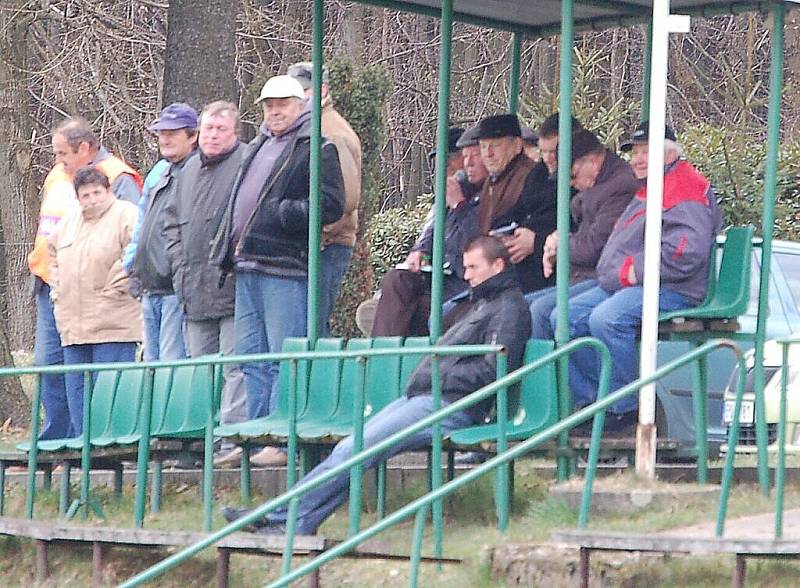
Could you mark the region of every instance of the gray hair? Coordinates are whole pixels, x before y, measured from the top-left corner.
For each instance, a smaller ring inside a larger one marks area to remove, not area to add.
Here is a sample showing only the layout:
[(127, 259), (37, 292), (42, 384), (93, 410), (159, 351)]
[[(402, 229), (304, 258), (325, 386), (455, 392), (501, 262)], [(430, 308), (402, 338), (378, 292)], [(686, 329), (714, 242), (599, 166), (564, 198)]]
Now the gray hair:
[(71, 117), (59, 124), (53, 131), (53, 135), (61, 135), (75, 152), (82, 143), (87, 143), (92, 150), (99, 150), (99, 140), (88, 122), (84, 119), (80, 117)]
[(674, 151), (677, 155), (677, 157), (681, 157), (683, 154), (683, 149), (682, 145), (670, 139), (664, 138), (664, 146), (665, 154), (670, 151)]

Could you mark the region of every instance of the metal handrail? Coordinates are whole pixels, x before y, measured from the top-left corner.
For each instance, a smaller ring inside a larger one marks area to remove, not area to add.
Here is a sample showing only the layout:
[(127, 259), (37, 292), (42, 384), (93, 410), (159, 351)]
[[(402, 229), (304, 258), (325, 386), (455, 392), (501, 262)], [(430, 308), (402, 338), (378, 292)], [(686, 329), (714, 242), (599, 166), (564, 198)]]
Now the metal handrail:
[[(409, 504), (290, 572), (284, 558), (283, 576), (269, 585), (271, 587), (285, 586), (340, 555), (348, 552), (362, 542), (391, 526), (413, 516), (417, 516), (413, 532), (412, 565), (411, 577), (416, 579), (421, 550), (423, 515), (431, 503), (444, 497), (481, 476), (522, 456), (540, 444), (581, 423), (593, 416), (594, 420), (587, 470), (578, 525), (585, 528), (591, 503), (592, 487), (596, 468), (605, 409), (649, 383), (655, 382), (673, 371), (699, 359), (719, 348), (728, 348), (733, 351), (740, 369), (746, 365), (741, 351), (735, 342), (723, 339), (710, 341), (675, 360), (659, 368), (648, 377), (637, 380), (602, 398), (598, 395), (598, 400), (532, 437)], [(287, 520), (286, 554), (292, 548), (297, 506), (300, 494), (391, 446), (406, 436), (428, 427), (434, 422), (518, 381), (530, 372), (536, 370), (581, 346), (592, 345), (602, 352), (603, 367), (607, 367), (608, 355), (604, 345), (597, 340), (584, 338), (575, 340), (462, 399), (427, 417), (418, 423), (351, 458), (329, 471), (327, 475), (300, 484), (282, 496), (270, 501), (201, 541), (173, 555), (122, 584), (121, 588), (132, 588), (156, 577), (232, 533), (250, 524), (276, 508), (288, 503), (294, 520)], [(727, 497), (722, 493), (720, 505), (721, 514)], [(608, 376), (607, 371), (601, 374), (601, 387)]]
[[(227, 536), (249, 525), (280, 506), (289, 505), (290, 514), (296, 514), (296, 507), (301, 495), (336, 476), (361, 465), (367, 459), (385, 451), (404, 439), (420, 431), (431, 427), (453, 413), (461, 411), (491, 396), (502, 392), (509, 386), (518, 382), (528, 374), (541, 368), (582, 347), (594, 347), (601, 355), (600, 390), (598, 396), (606, 394), (610, 372), (610, 355), (605, 345), (597, 339), (585, 337), (573, 341), (466, 396), (433, 413), (411, 426), (356, 454), (323, 475), (300, 483), (284, 494), (269, 501), (197, 543), (169, 557), (122, 584), (122, 588), (138, 586), (158, 576)], [(603, 424), (601, 415), (597, 414), (592, 439), (594, 447), (590, 450), (589, 459), (596, 461), (599, 454), (599, 442)], [(284, 554), (284, 565), (293, 549), (295, 518), (287, 519), (287, 547)], [(433, 491), (431, 499), (426, 505), (438, 500), (441, 496), (436, 492), (454, 483), (450, 482)], [(585, 408), (563, 422), (577, 423), (574, 417), (585, 413)], [(506, 465), (507, 461), (497, 462), (496, 458), (487, 462), (499, 466)], [(505, 414), (498, 410), (498, 426), (505, 418)], [(346, 543), (364, 535), (363, 531), (352, 536)], [(587, 505), (591, 495), (590, 488), (584, 495)], [(393, 513), (384, 521), (394, 521), (397, 513)], [(482, 467), (481, 472), (489, 471)]]
[[(88, 519), (91, 463), (91, 401), (93, 393), (92, 374), (107, 371), (145, 370), (143, 407), (140, 415), (142, 430), (137, 453), (140, 466), (149, 462), (150, 421), (152, 409), (152, 397), (155, 369), (176, 368), (190, 366), (213, 366), (269, 361), (291, 361), (295, 369), (298, 361), (332, 359), (346, 359), (402, 355), (437, 355), (435, 356), (502, 354), (504, 349), (501, 345), (478, 345), (414, 347), (361, 350), (282, 352), (227, 356), (207, 356), (182, 360), (39, 366), (0, 368), (0, 377), (36, 375), (38, 380), (32, 400), (31, 423), (29, 442), (27, 491), (26, 496), (26, 517), (33, 518), (36, 489), (36, 473), (38, 465), (39, 414), (41, 410), (42, 374), (84, 373), (84, 401), (81, 464), (82, 473), (80, 494), (81, 516)], [(209, 418), (205, 427), (204, 444), (205, 448), (203, 480), (204, 490), (204, 529), (211, 530), (211, 486), (213, 475), (211, 460), (213, 440), (213, 394), (209, 394)], [(139, 467), (137, 471), (137, 486), (134, 519), (136, 527), (142, 527), (148, 471)], [(292, 368), (292, 431), (296, 420), (297, 370)], [(290, 434), (289, 449), (293, 449), (296, 443), (296, 436)], [(292, 453), (289, 466), (293, 465), (295, 457)]]

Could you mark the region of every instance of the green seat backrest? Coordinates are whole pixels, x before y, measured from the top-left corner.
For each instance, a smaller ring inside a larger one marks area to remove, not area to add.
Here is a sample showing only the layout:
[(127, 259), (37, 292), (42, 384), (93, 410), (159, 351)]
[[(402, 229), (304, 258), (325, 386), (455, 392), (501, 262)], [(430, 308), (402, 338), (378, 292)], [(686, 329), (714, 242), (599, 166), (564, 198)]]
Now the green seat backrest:
[[(400, 383), (399, 388), (401, 393), (404, 392), (411, 374), (420, 362), (424, 356), (422, 355), (404, 355), (401, 361), (401, 366)], [(405, 339), (404, 348), (425, 348), (430, 347), (430, 341), (428, 337), (409, 337)]]
[[(318, 359), (311, 362), (308, 393), (308, 397), (304, 411), (301, 416), (302, 420), (326, 420), (335, 412), (338, 402), (338, 394), (342, 365), (342, 359)], [(339, 338), (322, 338), (317, 340), (315, 351), (341, 351), (343, 347), (343, 340)]]
[(682, 317), (693, 319), (729, 319), (738, 317), (746, 312), (749, 301), (752, 246), (754, 227), (748, 225), (743, 227), (733, 227), (728, 229), (722, 249), (722, 256), (718, 274), (712, 289), (702, 304), (696, 307), (662, 314), (660, 320)]
[[(280, 361), (277, 391), (278, 397), (276, 411), (269, 416), (273, 418), (288, 418), (289, 410), (288, 401), (291, 382), (290, 361)], [(297, 373), (298, 414), (302, 414), (305, 409), (307, 399), (308, 379), (308, 361), (299, 361)], [(305, 352), (309, 350), (309, 342), (307, 338), (285, 338), (282, 347), (282, 352)]]
[[(400, 390), (401, 355), (390, 355), (388, 356), (377, 356), (370, 358), (367, 374), (367, 399), (364, 412), (364, 416), (368, 419), (398, 397)], [(399, 349), (402, 345), (402, 337), (380, 337), (373, 340), (372, 349)]]
[(119, 437), (134, 434), (138, 430), (139, 418), (144, 380), (144, 369), (133, 369), (122, 371), (117, 385), (111, 417), (111, 424), (106, 433), (112, 437)]
[[(556, 364), (552, 362), (528, 375), (524, 378), (521, 384), (518, 409), (513, 420), (514, 427), (534, 427), (538, 431), (558, 422), (558, 399), (556, 373)], [(526, 345), (524, 357), (524, 364), (529, 364), (554, 350), (554, 341), (548, 340), (530, 339)]]
[(164, 410), (163, 419), (159, 427), (150, 432), (155, 436), (165, 436), (176, 435), (199, 430), (205, 426), (210, 402), (209, 398), (213, 393), (213, 368), (209, 364), (200, 366), (182, 366), (175, 369), (167, 401)]
[(93, 388), (91, 402), (91, 438), (99, 437), (109, 429), (112, 418), (112, 409), (117, 388), (120, 377), (120, 371), (116, 370), (109, 371), (95, 372), (94, 377)]
[[(169, 401), (176, 371), (190, 369), (189, 366), (178, 368), (157, 368), (154, 375), (152, 395), (152, 401), (150, 417), (150, 429), (151, 433), (160, 430), (164, 421), (166, 411)], [(144, 401), (144, 386), (143, 384), (142, 397)], [(142, 403), (142, 410), (144, 410), (144, 403)]]
[[(339, 389), (337, 408), (334, 418), (340, 421), (344, 421), (348, 423), (352, 422), (353, 403), (358, 391), (359, 381), (359, 366), (357, 358), (348, 358), (343, 361), (342, 371)], [(365, 338), (353, 338), (348, 341), (347, 350), (352, 351), (362, 351), (371, 349), (373, 340)]]

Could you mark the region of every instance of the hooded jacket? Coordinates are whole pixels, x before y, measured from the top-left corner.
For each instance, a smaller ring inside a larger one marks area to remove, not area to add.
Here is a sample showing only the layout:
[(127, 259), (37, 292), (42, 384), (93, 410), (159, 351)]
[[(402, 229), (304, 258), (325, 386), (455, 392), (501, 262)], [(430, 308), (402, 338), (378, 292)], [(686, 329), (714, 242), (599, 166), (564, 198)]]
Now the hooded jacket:
[[(496, 344), (505, 346), (508, 354), (507, 372), (517, 369), (522, 365), (524, 349), (531, 332), (531, 320), (529, 308), (518, 285), (513, 271), (507, 270), (488, 279), (472, 289), (471, 296), (472, 306), (466, 315), (452, 326), (438, 341), (438, 345)], [(477, 356), (444, 356), (439, 361), (442, 379), (442, 400), (451, 403), (494, 381), (496, 377), (496, 361), (494, 353)], [(411, 375), (405, 393), (409, 397), (432, 393), (432, 370), (430, 357), (425, 357)], [(490, 414), (494, 405), (494, 398), (489, 398), (467, 410), (475, 422), (483, 422)]]
[[(697, 305), (706, 295), (711, 248), (722, 225), (722, 219), (710, 182), (688, 162), (680, 160), (666, 167), (664, 178), (660, 275), (661, 287), (683, 294)], [(633, 266), (637, 284), (642, 284), (644, 277), (644, 242), (646, 199), (647, 195), (645, 186), (640, 189), (619, 218), (604, 248), (597, 267), (597, 278), (600, 286), (607, 291), (612, 292), (635, 285), (628, 281), (629, 270)]]
[(142, 341), (142, 320), (140, 303), (129, 294), (128, 277), (122, 266), (122, 254), (131, 237), (137, 214), (136, 205), (115, 198), (100, 207), (85, 211), (75, 207), (65, 216), (49, 239), (51, 290), (56, 322), (61, 338), (62, 345), (89, 344)]
[[(308, 249), (310, 146), (311, 120), (306, 120), (293, 134), (275, 163), (260, 192), (255, 209), (246, 222), (236, 243), (231, 242), (235, 204), (238, 190), (243, 178), (259, 149), (271, 137), (263, 133), (247, 146), (225, 215), (212, 244), (210, 258), (225, 274), (231, 272), (236, 264), (245, 264), (260, 272), (283, 277), (303, 278), (307, 275)], [(320, 214), (322, 225), (330, 224), (341, 218), (344, 209), (345, 197), (344, 185), (336, 145), (324, 140), (321, 151)]]
[(167, 242), (167, 253), (172, 269), (174, 290), (181, 302), (187, 319), (195, 321), (225, 318), (234, 314), (234, 280), (229, 280), (221, 290), (218, 286), (221, 276), (219, 268), (209, 263), (210, 242), (217, 232), (230, 200), (230, 191), (237, 173), (245, 145), (238, 144), (232, 151), (212, 157), (206, 157), (200, 150), (187, 160), (181, 173), (175, 194), (165, 209), (164, 230)]

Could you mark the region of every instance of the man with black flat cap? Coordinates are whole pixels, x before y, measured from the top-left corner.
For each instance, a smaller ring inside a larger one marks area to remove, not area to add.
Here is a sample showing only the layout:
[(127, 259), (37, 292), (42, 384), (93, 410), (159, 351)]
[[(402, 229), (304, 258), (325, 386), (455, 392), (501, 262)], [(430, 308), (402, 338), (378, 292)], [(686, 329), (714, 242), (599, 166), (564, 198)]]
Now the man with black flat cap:
[(478, 226), (481, 233), (490, 232), (501, 237), (509, 251), (523, 292), (532, 292), (551, 285), (553, 278), (543, 276), (541, 258), (545, 237), (554, 230), (556, 221), (556, 181), (544, 163), (533, 161), (524, 154), (522, 132), (517, 116), (512, 114), (503, 114), (486, 117), (478, 125), (478, 135), (482, 157), (489, 174), (480, 195)]
[[(477, 234), (477, 195), (488, 174), (481, 160), (477, 136), (477, 126), (462, 133), (458, 128), (450, 128), (450, 140), (455, 139), (454, 147), (458, 150), (458, 158), (452, 165), (448, 162), (448, 171), (459, 166), (453, 174), (448, 175), (446, 189), (447, 215), (445, 223), (445, 263), (444, 296), (446, 300), (466, 290), (468, 285), (464, 278), (462, 255), (464, 245)], [(370, 336), (407, 336), (427, 334), (430, 308), (430, 264), (425, 262), (433, 252), (433, 217), (429, 219), (403, 265), (388, 272), (381, 283), (381, 295), (376, 305)]]

